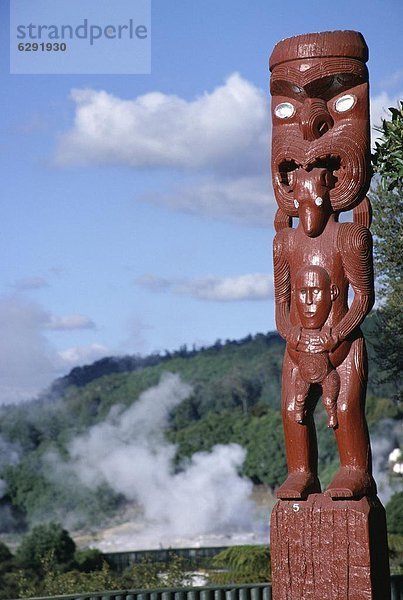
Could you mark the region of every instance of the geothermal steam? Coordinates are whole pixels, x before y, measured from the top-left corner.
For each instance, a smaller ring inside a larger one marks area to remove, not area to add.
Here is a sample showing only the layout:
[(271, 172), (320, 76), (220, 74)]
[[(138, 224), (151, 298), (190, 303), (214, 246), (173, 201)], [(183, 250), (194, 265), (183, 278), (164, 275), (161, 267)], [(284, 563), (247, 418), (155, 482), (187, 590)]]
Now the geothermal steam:
[(194, 454), (182, 471), (175, 473), (173, 465), (176, 447), (165, 440), (164, 433), (170, 411), (192, 394), (192, 388), (180, 380), (179, 376), (167, 373), (163, 375), (159, 384), (142, 393), (137, 401), (127, 409), (113, 407), (106, 421), (91, 428), (88, 433), (70, 442), (69, 451), (74, 470), (84, 484), (93, 487), (106, 482), (115, 490), (141, 506), (146, 520), (165, 535), (187, 536), (240, 530), (250, 528), (252, 503), (248, 499), (253, 485), (237, 473), (245, 458), (245, 450), (236, 444), (215, 446), (211, 452), (201, 452)]

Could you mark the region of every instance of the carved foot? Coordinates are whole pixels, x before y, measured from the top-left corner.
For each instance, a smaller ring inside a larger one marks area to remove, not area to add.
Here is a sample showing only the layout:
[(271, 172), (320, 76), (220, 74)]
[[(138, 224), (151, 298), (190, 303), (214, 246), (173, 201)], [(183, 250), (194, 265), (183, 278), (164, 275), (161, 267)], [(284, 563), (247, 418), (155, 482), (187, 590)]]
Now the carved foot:
[(309, 389), (309, 384), (301, 380), (299, 384), (303, 386), (303, 393), (297, 393), (295, 400), (294, 417), (296, 422), (302, 424), (306, 415), (305, 404), (307, 393)]
[(327, 412), (328, 420), (328, 428), (332, 428), (334, 429), (338, 426), (337, 409), (337, 405), (334, 399), (325, 396), (323, 399), (323, 404)]
[(337, 416), (335, 413), (334, 415), (330, 414), (328, 417), (328, 428), (332, 428), (335, 429), (338, 425), (338, 421)]
[(289, 474), (285, 482), (277, 489), (277, 498), (282, 499), (306, 499), (309, 494), (316, 493), (321, 493), (320, 483), (317, 476), (309, 472), (295, 472)]
[(341, 467), (339, 471), (336, 475), (333, 480), (324, 493), (334, 499), (353, 498), (359, 498), (365, 496), (376, 495), (376, 485), (371, 475), (365, 471), (360, 469), (354, 469), (346, 467)]

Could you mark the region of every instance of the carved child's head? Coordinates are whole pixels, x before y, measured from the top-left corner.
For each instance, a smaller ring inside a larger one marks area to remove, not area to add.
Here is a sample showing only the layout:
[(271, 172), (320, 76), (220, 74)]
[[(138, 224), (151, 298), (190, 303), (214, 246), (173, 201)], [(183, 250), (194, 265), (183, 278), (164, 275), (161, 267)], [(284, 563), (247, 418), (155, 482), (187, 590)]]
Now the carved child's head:
[(316, 265), (312, 265), (301, 268), (297, 273), (294, 286), (295, 300), (302, 327), (309, 329), (319, 329), (324, 325), (329, 315), (332, 305), (338, 294), (338, 289), (336, 285), (331, 283), (329, 275), (325, 269)]

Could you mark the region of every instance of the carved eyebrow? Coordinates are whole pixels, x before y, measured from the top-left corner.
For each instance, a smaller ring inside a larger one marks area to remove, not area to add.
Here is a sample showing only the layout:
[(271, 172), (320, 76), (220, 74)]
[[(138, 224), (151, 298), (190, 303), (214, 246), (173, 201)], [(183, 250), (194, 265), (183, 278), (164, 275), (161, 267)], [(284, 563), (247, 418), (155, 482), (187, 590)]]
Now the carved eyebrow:
[[(347, 89), (368, 80), (368, 72), (366, 66), (358, 60), (334, 58), (320, 61), (301, 72), (296, 66), (289, 63), (284, 63), (275, 67), (272, 74), (270, 84), (271, 95), (289, 95), (295, 98), (301, 97), (319, 87), (329, 87), (329, 82), (331, 81), (336, 83), (337, 92)], [(303, 94), (297, 94), (292, 86), (297, 86), (303, 90)]]

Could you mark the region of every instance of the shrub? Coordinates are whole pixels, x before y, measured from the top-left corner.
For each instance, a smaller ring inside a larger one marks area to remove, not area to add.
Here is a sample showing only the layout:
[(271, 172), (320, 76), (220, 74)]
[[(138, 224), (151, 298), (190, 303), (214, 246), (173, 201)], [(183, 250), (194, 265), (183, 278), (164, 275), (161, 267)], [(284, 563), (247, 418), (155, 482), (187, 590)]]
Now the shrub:
[(41, 562), (45, 556), (51, 553), (56, 564), (60, 565), (69, 563), (73, 560), (75, 549), (75, 543), (68, 533), (60, 524), (54, 523), (36, 525), (29, 534), (24, 537), (16, 553), (16, 558), (19, 564), (25, 568), (29, 567), (40, 570), (42, 565)]
[(389, 533), (403, 535), (403, 491), (393, 494), (390, 500), (386, 506), (387, 523), (388, 531)]
[(209, 571), (209, 579), (211, 583), (223, 584), (232, 583), (257, 583), (270, 581), (271, 577), (270, 555), (268, 546), (248, 545), (243, 546), (234, 546), (226, 549), (215, 556), (213, 560), (213, 567), (220, 571)]

